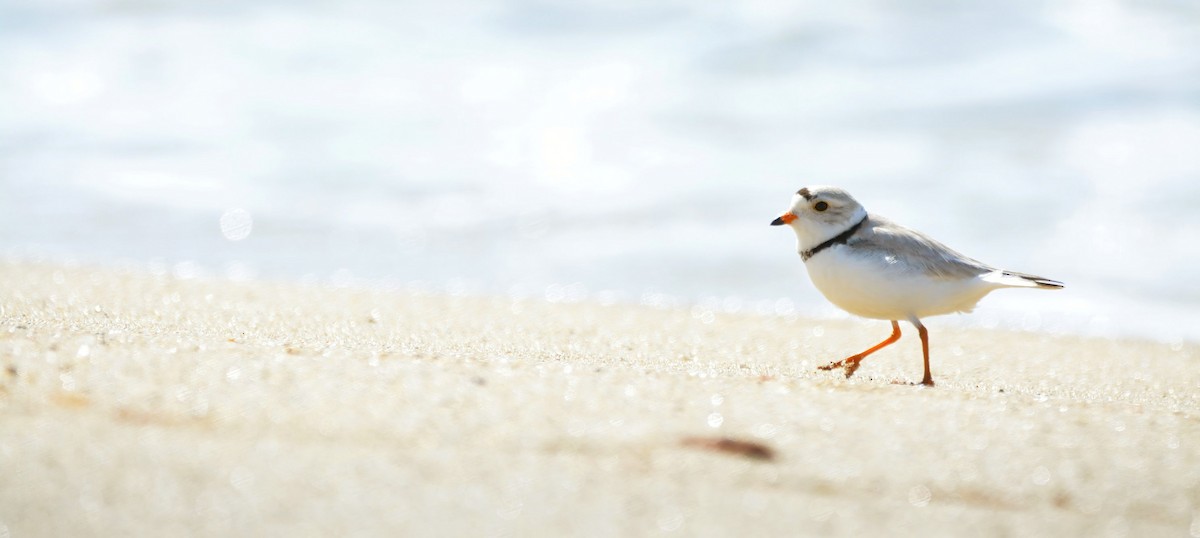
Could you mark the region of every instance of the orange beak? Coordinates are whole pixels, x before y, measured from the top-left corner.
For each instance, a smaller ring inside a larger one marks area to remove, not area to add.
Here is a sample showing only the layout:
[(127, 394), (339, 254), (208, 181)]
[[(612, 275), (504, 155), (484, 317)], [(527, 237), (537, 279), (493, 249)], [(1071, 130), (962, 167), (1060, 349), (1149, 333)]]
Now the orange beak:
[(776, 226), (785, 224), (789, 224), (798, 218), (794, 213), (788, 212), (782, 215), (771, 222), (770, 226)]

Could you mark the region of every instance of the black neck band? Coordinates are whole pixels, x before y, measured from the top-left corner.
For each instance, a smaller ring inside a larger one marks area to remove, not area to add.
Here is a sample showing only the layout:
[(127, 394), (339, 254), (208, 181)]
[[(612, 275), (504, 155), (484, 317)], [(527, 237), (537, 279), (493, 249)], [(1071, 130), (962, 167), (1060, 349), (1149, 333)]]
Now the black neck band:
[(849, 239), (866, 221), (868, 217), (864, 216), (862, 219), (840, 234), (822, 243), (811, 249), (805, 250), (800, 253), (803, 261), (807, 261), (814, 256), (824, 250), (832, 246), (839, 244), (845, 244)]

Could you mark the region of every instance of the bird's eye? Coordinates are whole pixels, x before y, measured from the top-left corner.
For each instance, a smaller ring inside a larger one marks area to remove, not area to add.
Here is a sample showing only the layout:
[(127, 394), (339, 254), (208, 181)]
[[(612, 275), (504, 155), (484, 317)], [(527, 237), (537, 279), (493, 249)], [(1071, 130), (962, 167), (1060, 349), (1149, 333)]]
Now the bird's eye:
[(823, 201), (819, 201), (813, 206), (816, 211), (821, 212), (825, 211), (829, 207), (827, 203)]

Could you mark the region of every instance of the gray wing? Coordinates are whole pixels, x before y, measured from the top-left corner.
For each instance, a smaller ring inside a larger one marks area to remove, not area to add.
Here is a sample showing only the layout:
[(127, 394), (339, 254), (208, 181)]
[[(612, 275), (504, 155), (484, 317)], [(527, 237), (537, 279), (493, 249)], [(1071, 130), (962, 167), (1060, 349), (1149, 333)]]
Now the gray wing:
[(879, 257), (882, 262), (894, 266), (898, 265), (910, 270), (921, 272), (942, 278), (969, 278), (981, 275), (995, 270), (995, 268), (961, 254), (939, 242), (917, 231), (904, 227), (878, 215), (869, 215), (867, 224), (848, 241), (848, 245), (867, 255)]

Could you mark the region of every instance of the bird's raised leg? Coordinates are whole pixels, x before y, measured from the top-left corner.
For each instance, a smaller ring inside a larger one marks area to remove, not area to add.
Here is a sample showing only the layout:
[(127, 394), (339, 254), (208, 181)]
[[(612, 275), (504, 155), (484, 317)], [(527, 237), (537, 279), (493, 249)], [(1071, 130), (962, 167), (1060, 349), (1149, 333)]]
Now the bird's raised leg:
[[(821, 370), (830, 370), (841, 367), (845, 369), (845, 377), (850, 378), (858, 368), (861, 361), (869, 355), (897, 341), (901, 337), (901, 332), (897, 321), (892, 320), (893, 332), (888, 338), (867, 350), (842, 360), (818, 367)], [(924, 331), (923, 326), (919, 329)]]

